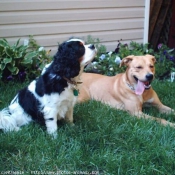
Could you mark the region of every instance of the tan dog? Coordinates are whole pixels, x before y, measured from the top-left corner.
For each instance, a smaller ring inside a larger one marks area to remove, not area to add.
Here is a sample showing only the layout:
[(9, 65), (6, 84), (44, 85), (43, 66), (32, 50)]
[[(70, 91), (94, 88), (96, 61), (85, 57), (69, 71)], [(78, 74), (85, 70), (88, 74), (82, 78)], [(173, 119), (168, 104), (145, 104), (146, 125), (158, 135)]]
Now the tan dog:
[(100, 101), (111, 106), (112, 107), (128, 111), (132, 115), (136, 116), (139, 118), (143, 118), (155, 120), (164, 125), (170, 125), (171, 127), (175, 127), (175, 124), (167, 121), (165, 119), (157, 118), (147, 115), (142, 112), (142, 108), (143, 104), (149, 104), (153, 105), (157, 107), (161, 113), (171, 113), (171, 112), (175, 113), (174, 110), (162, 104), (158, 97), (156, 93), (151, 86), (151, 83), (154, 77), (155, 71), (154, 64), (156, 60), (152, 55), (138, 56), (132, 55), (122, 59), (121, 66), (126, 65), (127, 69), (125, 73), (118, 74), (118, 75), (110, 77), (98, 74), (88, 73), (83, 73), (81, 78), (83, 83), (80, 89), (80, 93), (78, 98), (78, 102), (82, 102), (86, 100), (92, 99)]

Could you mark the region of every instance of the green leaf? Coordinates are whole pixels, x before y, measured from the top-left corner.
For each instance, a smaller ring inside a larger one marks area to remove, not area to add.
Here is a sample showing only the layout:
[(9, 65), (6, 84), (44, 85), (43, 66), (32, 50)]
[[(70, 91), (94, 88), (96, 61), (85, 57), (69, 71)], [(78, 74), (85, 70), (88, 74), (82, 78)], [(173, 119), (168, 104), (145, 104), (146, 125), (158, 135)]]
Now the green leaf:
[(2, 56), (4, 49), (4, 47), (0, 46), (0, 53)]
[(27, 50), (28, 46), (20, 45), (22, 46), (20, 46), (16, 49), (20, 52), (27, 52)]
[(15, 47), (17, 47), (19, 43), (20, 39), (18, 39), (15, 45)]
[(5, 47), (9, 46), (9, 45), (6, 39), (2, 39), (1, 41), (0, 39), (0, 45), (1, 47)]
[(4, 70), (6, 66), (6, 65), (7, 64), (3, 63), (1, 64), (0, 65), (0, 70)]
[(24, 58), (24, 59), (28, 60), (32, 59), (37, 56), (38, 56), (38, 52), (31, 52), (27, 54)]
[(17, 53), (15, 53), (14, 58), (16, 59), (20, 59), (23, 55), (23, 53), (21, 52)]
[(6, 64), (11, 62), (12, 60), (12, 58), (4, 58), (3, 60), (3, 64), (4, 62)]
[(14, 53), (12, 49), (8, 47), (5, 47), (5, 53), (8, 55), (6, 56), (13, 57)]
[(0, 80), (2, 77), (2, 73), (3, 73), (0, 69)]
[(32, 64), (33, 62), (33, 60), (31, 59), (25, 59), (20, 63), (24, 65)]
[(19, 70), (17, 67), (14, 67), (10, 64), (8, 64), (7, 67), (8, 70), (14, 75), (18, 74)]
[(173, 49), (167, 50), (168, 53), (170, 53), (174, 51), (174, 47)]

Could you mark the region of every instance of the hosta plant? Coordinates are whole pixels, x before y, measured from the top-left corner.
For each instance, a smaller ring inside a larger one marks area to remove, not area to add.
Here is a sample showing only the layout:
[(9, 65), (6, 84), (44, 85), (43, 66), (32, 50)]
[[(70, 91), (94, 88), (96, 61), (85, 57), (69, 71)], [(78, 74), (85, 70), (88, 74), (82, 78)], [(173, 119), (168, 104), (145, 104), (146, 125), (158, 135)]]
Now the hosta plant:
[[(34, 39), (30, 36), (29, 43), (30, 44), (25, 45), (21, 45), (20, 43), (20, 39), (18, 39), (16, 43), (12, 45), (5, 39), (1, 39), (0, 42), (0, 78), (4, 80), (9, 80), (14, 79), (23, 80), (27, 77), (28, 78), (34, 78), (40, 74), (41, 70), (46, 63), (50, 62), (51, 58), (47, 53), (47, 52), (39, 47), (40, 46), (36, 47), (36, 43)], [(34, 45), (34, 41), (35, 43), (35, 48)]]

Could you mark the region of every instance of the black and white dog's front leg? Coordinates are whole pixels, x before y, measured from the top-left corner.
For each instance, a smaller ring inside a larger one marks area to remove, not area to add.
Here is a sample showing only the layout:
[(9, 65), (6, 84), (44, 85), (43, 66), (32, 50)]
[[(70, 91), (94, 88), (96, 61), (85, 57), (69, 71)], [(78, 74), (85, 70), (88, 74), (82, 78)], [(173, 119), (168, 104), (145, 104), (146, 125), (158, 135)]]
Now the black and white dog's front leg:
[(74, 126), (73, 119), (73, 107), (70, 107), (66, 113), (65, 118), (66, 122), (73, 126)]
[(52, 135), (55, 139), (57, 136), (57, 112), (58, 110), (54, 108), (48, 107), (44, 107), (44, 111), (43, 109), (45, 122), (46, 125), (48, 134)]

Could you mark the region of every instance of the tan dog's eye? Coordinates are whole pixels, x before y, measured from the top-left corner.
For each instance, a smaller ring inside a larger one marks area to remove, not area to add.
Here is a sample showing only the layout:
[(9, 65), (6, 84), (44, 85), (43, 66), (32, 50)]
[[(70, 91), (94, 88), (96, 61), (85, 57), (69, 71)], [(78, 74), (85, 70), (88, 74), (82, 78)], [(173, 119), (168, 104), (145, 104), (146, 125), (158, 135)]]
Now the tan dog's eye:
[(142, 69), (144, 67), (140, 66), (135, 67), (138, 69)]
[(154, 66), (152, 65), (150, 65), (150, 68), (154, 68)]

